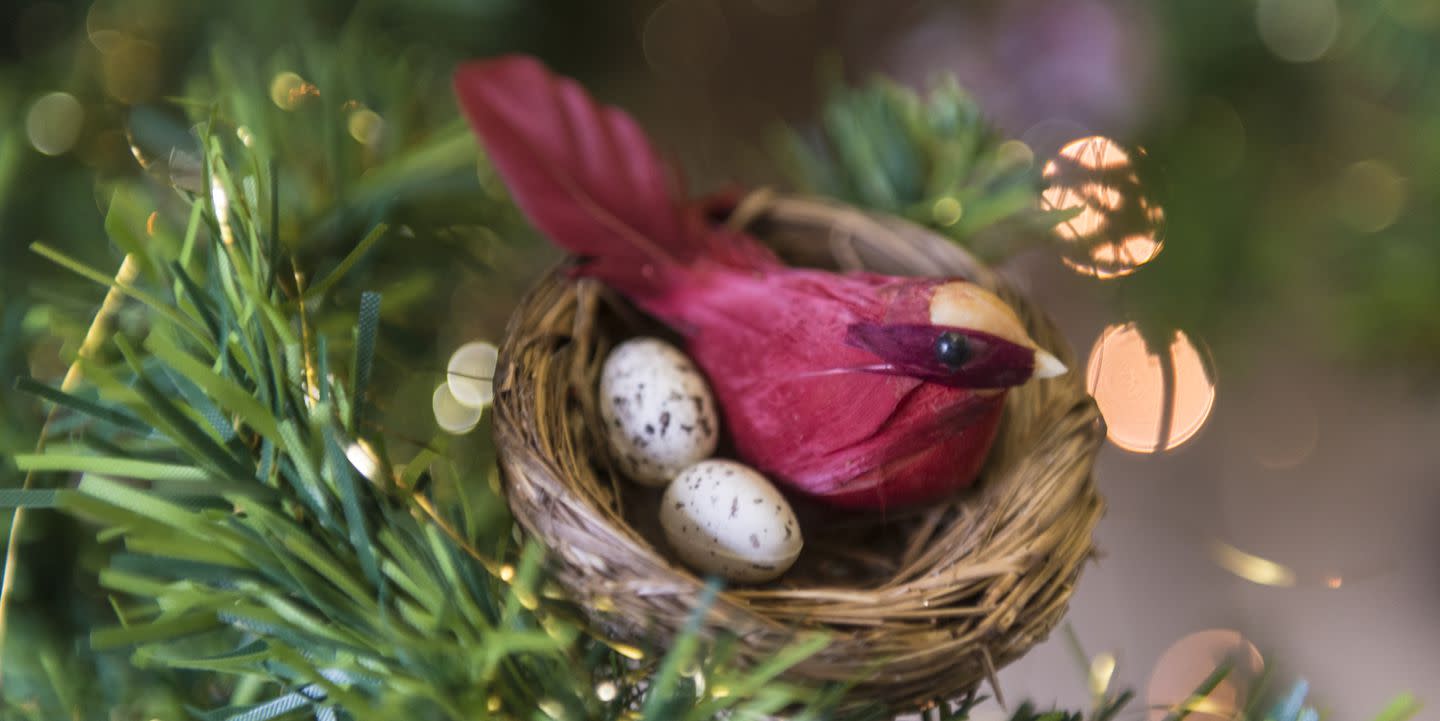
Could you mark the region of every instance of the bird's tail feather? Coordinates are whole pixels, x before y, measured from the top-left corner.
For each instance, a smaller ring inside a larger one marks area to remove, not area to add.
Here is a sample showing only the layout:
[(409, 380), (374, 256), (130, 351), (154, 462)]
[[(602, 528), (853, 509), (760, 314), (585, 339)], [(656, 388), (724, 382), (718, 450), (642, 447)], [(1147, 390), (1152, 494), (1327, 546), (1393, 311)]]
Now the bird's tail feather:
[(687, 270), (705, 258), (732, 265), (738, 257), (753, 265), (774, 257), (747, 237), (709, 229), (698, 207), (678, 198), (669, 173), (637, 123), (622, 110), (597, 104), (575, 81), (554, 75), (531, 57), (510, 56), (464, 64), (453, 75), (459, 103), (520, 208), (534, 224), (557, 245), (589, 260), (584, 271), (636, 299), (652, 296), (683, 280)]

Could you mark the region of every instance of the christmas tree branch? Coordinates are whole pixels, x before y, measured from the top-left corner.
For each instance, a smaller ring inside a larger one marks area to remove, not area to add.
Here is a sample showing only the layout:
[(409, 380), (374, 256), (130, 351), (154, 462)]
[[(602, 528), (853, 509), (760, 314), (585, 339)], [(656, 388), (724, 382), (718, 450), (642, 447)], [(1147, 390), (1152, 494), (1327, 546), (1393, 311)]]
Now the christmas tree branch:
[[(112, 323), (122, 304), (126, 288), (138, 278), (139, 266), (132, 255), (127, 254), (122, 261), (109, 290), (92, 321), (73, 362), (69, 366), (60, 385), (61, 395), (72, 392), (82, 380), (81, 364), (83, 360), (93, 358), (106, 343), (112, 331)], [(12, 514), (6, 545), (4, 571), (0, 578), (0, 649), (4, 649), (9, 617), (10, 600), (20, 559), (19, 548), (25, 521), (25, 507), (17, 507)], [(44, 452), (51, 427), (63, 407), (57, 404), (47, 415), (41, 426), (35, 448), (37, 455)], [(34, 486), (36, 470), (26, 471), (21, 488), (27, 491)], [(0, 685), (3, 681), (5, 655), (0, 653)]]
[(834, 83), (818, 126), (808, 131), (785, 128), (775, 134), (775, 154), (793, 184), (803, 191), (830, 196), (865, 209), (903, 217), (949, 237), (991, 260), (1013, 255), (1032, 246), (1054, 242), (1049, 229), (1075, 212), (1041, 210), (1041, 175), (1032, 151), (1022, 141), (1006, 139), (985, 122), (978, 104), (951, 78), (942, 78), (925, 97), (881, 78), (853, 90)]

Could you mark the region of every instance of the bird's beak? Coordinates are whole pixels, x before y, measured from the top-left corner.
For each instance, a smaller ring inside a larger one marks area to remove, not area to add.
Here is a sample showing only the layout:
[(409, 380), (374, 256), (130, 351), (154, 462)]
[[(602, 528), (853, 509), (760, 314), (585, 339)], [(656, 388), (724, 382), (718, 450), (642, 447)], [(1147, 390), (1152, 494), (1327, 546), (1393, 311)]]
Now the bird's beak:
[(967, 328), (988, 333), (1021, 346), (1034, 349), (1034, 370), (1031, 378), (1052, 378), (1068, 372), (1068, 368), (1054, 355), (1042, 349), (1026, 334), (1023, 324), (1013, 310), (1000, 298), (976, 285), (968, 282), (949, 282), (936, 288), (929, 307), (931, 324)]
[(1043, 379), (1056, 377), (1065, 374), (1068, 370), (1067, 366), (1052, 354), (1046, 351), (1037, 349), (1035, 353), (1033, 378)]

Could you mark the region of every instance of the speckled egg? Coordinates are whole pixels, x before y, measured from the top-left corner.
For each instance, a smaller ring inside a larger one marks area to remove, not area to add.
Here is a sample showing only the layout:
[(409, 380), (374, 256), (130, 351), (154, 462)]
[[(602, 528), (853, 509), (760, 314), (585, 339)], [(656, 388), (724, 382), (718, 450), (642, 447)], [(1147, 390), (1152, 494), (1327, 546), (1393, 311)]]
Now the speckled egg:
[(764, 476), (743, 464), (727, 460), (707, 460), (685, 469), (669, 486), (662, 501), (660, 521), (668, 542), (677, 555), (695, 570), (743, 583), (757, 583), (772, 580), (787, 571), (800, 554), (803, 544), (798, 522), (788, 502)]
[(666, 342), (652, 338), (637, 338), (622, 343), (611, 352), (603, 366), (600, 387), (600, 407), (613, 454), (626, 474), (639, 483), (661, 487), (687, 467), (714, 454), (719, 434), (718, 416), (710, 389), (701, 373), (687, 356)]

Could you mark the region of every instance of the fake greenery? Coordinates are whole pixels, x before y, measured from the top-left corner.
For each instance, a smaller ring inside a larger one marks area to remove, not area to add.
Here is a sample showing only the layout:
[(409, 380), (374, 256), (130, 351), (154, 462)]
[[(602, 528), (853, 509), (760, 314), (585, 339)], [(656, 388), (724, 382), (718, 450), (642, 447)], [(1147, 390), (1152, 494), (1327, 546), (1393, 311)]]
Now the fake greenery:
[[(36, 289), (44, 303), (0, 297), (0, 366), (19, 392), (0, 399), (4, 448), (34, 439), (32, 416), (47, 417), (36, 450), (4, 459), (20, 472), (0, 503), (28, 509), (16, 522), (4, 593), (2, 719), (467, 719), (471, 718), (638, 719), (759, 718), (784, 710), (798, 718), (823, 718), (845, 688), (802, 689), (776, 679), (818, 646), (796, 646), (758, 669), (730, 665), (726, 642), (684, 635), (667, 648), (620, 647), (586, 634), (565, 600), (546, 583), (543, 553), (517, 542), (501, 501), (485, 427), (463, 438), (431, 437), (425, 404), (406, 389), (434, 387), (436, 330), (458, 276), (412, 261), (414, 238), (443, 247), (460, 272), (485, 273), (532, 234), (489, 177), (443, 94), (443, 58), (401, 67), (386, 63), (357, 29), (336, 41), (271, 52), (218, 36), (204, 76), (192, 80), (183, 114), (140, 106), (127, 117), (128, 140), (145, 173), (105, 186), (105, 238), (74, 247), (36, 244), (35, 254), (91, 285)], [(837, 94), (814, 143), (792, 143), (799, 184), (865, 207), (907, 216), (997, 256), (992, 228), (1041, 228), (1053, 218), (1031, 210), (1038, 188), (1033, 168), (980, 122), (976, 106), (955, 86), (941, 86), (926, 101), (884, 83)], [(1089, 712), (1043, 711), (1023, 702), (1012, 721), (1113, 721), (1131, 695), (1101, 692)], [(1310, 721), (1302, 687), (1261, 716), (1258, 691), (1249, 718)], [(965, 719), (981, 698), (935, 701), (925, 719)], [(13, 183), (17, 125), (0, 134), (0, 181)], [(42, 346), (65, 360), (59, 367), (26, 364), (26, 350)], [(1376, 721), (1398, 721), (1414, 714), (1414, 702), (1402, 697)], [(496, 298), (524, 278), (486, 275)], [(1204, 704), (1205, 688), (1171, 712), (1174, 721)], [(441, 100), (424, 104), (417, 83)], [(373, 109), (384, 131), (366, 130)], [(300, 80), (275, 86), (282, 70)]]
[[(814, 648), (799, 648), (763, 668), (740, 672), (725, 666), (722, 646), (701, 657), (696, 638), (678, 642), (656, 670), (643, 649), (613, 648), (584, 635), (543, 582), (541, 554), (516, 548), (491, 486), (493, 471), (485, 460), (469, 467), (446, 456), (443, 441), (429, 443), (398, 468), (371, 397), (382, 301), (378, 294), (361, 294), (350, 331), (334, 336), (317, 327), (308, 308), (325, 305), (326, 290), (385, 237), (385, 226), (374, 228), (332, 272), (307, 286), (297, 281), (291, 257), (275, 243), (277, 192), (262, 163), (238, 142), (226, 142), (210, 124), (201, 131), (203, 177), (211, 179), (207, 193), (178, 192), (185, 220), (173, 229), (160, 222), (144, 244), (116, 240), (128, 251), (115, 278), (41, 244), (34, 250), (85, 277), (113, 288), (90, 332), (106, 340), (83, 345), (72, 376), (85, 379), (62, 388), (23, 378), (17, 387), (55, 405), (71, 439), (13, 459), (24, 472), (80, 474), (73, 486), (12, 492), (9, 502), (62, 509), (97, 525), (103, 540), (122, 544), (99, 574), (118, 621), (89, 635), (94, 649), (130, 648), (136, 667), (210, 673), (220, 705), (200, 717), (262, 721), (303, 709), (319, 718), (472, 718), (479, 709), (527, 716), (537, 708), (556, 718), (606, 718), (639, 708), (645, 718), (709, 717), (727, 708), (752, 717), (799, 702), (822, 704), (826, 695), (773, 682), (774, 676)], [(80, 694), (73, 688), (56, 688), (54, 711), (69, 715)], [(116, 204), (110, 225), (125, 226), (123, 205)], [(107, 329), (130, 309), (140, 311), (132, 322)]]
[(1041, 179), (1033, 155), (1023, 143), (1008, 141), (985, 121), (977, 104), (951, 77), (937, 81), (926, 98), (879, 77), (861, 88), (846, 88), (834, 82), (818, 128), (806, 134), (789, 128), (776, 134), (776, 150), (792, 183), (804, 191), (836, 198), (853, 205), (909, 219), (963, 243), (986, 258), (994, 259), (1019, 252), (1025, 244), (1050, 242), (1049, 228), (1072, 212), (1040, 210)]

